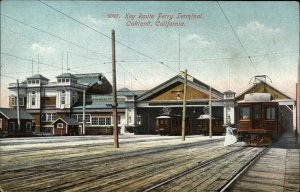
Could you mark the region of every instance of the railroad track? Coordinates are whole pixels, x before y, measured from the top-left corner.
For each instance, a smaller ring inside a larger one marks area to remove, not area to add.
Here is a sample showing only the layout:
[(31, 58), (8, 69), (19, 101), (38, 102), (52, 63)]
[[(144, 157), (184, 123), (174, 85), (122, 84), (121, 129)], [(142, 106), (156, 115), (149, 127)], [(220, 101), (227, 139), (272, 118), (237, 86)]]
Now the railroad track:
[[(46, 163), (40, 162), (33, 166), (23, 167), (16, 169), (7, 169), (0, 174), (0, 183), (3, 189), (9, 191), (111, 191), (186, 191), (195, 190), (218, 191), (224, 186), (228, 184), (230, 179), (234, 177), (241, 169), (241, 165), (245, 166), (250, 159), (262, 153), (265, 148), (247, 147), (224, 147), (222, 143), (223, 139), (217, 139), (198, 142), (187, 143), (171, 146), (159, 146), (129, 151), (117, 151), (110, 153), (91, 155), (65, 159), (59, 162), (54, 162)], [(213, 177), (218, 174), (218, 177)]]
[[(249, 152), (248, 147), (238, 149), (208, 160), (203, 162), (199, 162), (199, 164), (184, 171), (172, 177), (162, 181), (154, 185), (143, 190), (144, 192), (155, 191), (182, 191), (180, 190), (187, 191), (194, 190), (217, 191), (226, 191), (235, 180), (245, 171), (263, 154), (268, 150), (268, 148), (264, 148), (257, 153), (251, 158), (246, 161), (242, 166), (235, 170), (229, 170), (233, 172), (225, 179), (215, 179), (207, 178), (202, 181), (195, 184), (192, 182), (188, 182), (184, 185), (180, 186), (180, 182), (186, 182), (181, 178), (187, 177), (186, 181), (187, 180), (192, 180), (197, 173), (202, 171), (205, 167), (209, 167), (209, 166), (213, 167), (215, 165), (220, 164), (225, 161), (227, 161), (228, 157), (231, 157), (235, 155), (238, 157), (244, 152)], [(209, 168), (205, 171), (208, 175), (207, 170), (210, 170), (212, 168)], [(218, 173), (210, 173), (211, 176)], [(212, 179), (214, 183), (208, 181)], [(210, 186), (210, 189), (209, 189), (205, 186)], [(221, 171), (218, 168), (217, 171)], [(187, 176), (191, 174), (193, 176)], [(235, 160), (235, 158), (232, 159)]]
[[(117, 153), (83, 157), (79, 157), (53, 163), (43, 163), (32, 166), (2, 170), (0, 176), (0, 184), (4, 185), (8, 190), (36, 190), (41, 187), (43, 191), (47, 190), (51, 191), (67, 189), (78, 186), (83, 182), (91, 182), (99, 180), (101, 178), (107, 178), (111, 175), (113, 177), (118, 174), (127, 173), (136, 170), (144, 170), (153, 163), (147, 159), (153, 154), (162, 157), (156, 159), (158, 168), (162, 162), (171, 165), (172, 165), (174, 159), (171, 154), (170, 158), (164, 158), (163, 154), (178, 150), (183, 151), (188, 150), (191, 148), (205, 148), (208, 150), (214, 147), (215, 143), (220, 143), (221, 139), (215, 139), (217, 140), (212, 140), (182, 144), (173, 146), (165, 146), (158, 149), (156, 148), (152, 148), (129, 152), (116, 154)], [(117, 164), (127, 159), (133, 160), (137, 158), (142, 159), (141, 163), (131, 164), (115, 169), (109, 169), (109, 164)], [(62, 184), (63, 178), (66, 176), (72, 180), (63, 182)], [(62, 178), (59, 182), (56, 180), (52, 182), (53, 178)], [(85, 178), (86, 172), (92, 177)], [(102, 171), (101, 169), (106, 169), (109, 171)], [(45, 186), (45, 183), (50, 184), (49, 186)], [(103, 165), (107, 165), (102, 168)]]

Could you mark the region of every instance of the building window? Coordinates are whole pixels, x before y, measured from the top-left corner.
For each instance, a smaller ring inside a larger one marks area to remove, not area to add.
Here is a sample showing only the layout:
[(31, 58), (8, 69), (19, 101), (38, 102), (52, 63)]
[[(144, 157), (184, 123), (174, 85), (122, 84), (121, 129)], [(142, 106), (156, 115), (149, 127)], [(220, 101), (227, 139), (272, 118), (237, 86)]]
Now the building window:
[(99, 125), (99, 118), (97, 117), (92, 117), (92, 125)]
[(0, 129), (2, 129), (2, 119), (0, 119)]
[[(15, 96), (11, 97), (11, 106), (17, 106), (17, 97), (13, 97)], [(25, 98), (21, 97), (19, 99), (19, 104), (20, 106), (24, 106), (24, 99)]]
[(62, 96), (61, 99), (61, 104), (65, 104), (65, 96)]
[(31, 80), (28, 80), (27, 83), (30, 84), (31, 84)]
[(58, 83), (61, 83), (61, 79), (58, 79)]
[[(83, 122), (83, 115), (81, 114), (74, 114), (72, 115), (71, 116), (71, 117), (81, 123)], [(85, 122), (87, 123), (91, 123), (91, 115), (90, 114), (86, 114), (85, 117)]]
[(42, 122), (51, 122), (55, 121), (56, 115), (55, 113), (42, 113)]
[(92, 117), (92, 125), (103, 125), (101, 126), (107, 125), (111, 125), (111, 117)]
[(250, 107), (248, 106), (243, 106), (245, 107), (240, 107), (240, 119), (245, 120), (250, 120)]
[(266, 119), (269, 120), (275, 120), (275, 107), (273, 106), (269, 106), (268, 108), (267, 106), (266, 113)]
[(36, 99), (35, 95), (31, 97), (31, 105), (34, 106), (36, 105)]
[(91, 121), (91, 116), (89, 115), (85, 115), (85, 121), (88, 123), (92, 122)]
[(111, 125), (111, 118), (106, 118), (106, 125)]
[(16, 103), (17, 99), (16, 97), (11, 97), (11, 104), (12, 106), (16, 106), (17, 105), (17, 101)]
[(65, 79), (63, 77), (62, 82), (63, 83), (65, 83)]
[(69, 82), (69, 79), (66, 79), (66, 82)]
[(39, 80), (35, 80), (35, 83), (38, 84), (39, 84)]
[(31, 126), (32, 128), (31, 122), (26, 122), (26, 132), (31, 132)]
[(63, 128), (63, 123), (57, 123), (57, 128)]
[(121, 117), (119, 116), (117, 116), (117, 123), (118, 125), (121, 124)]
[(100, 117), (99, 120), (99, 125), (105, 125), (106, 123), (106, 118), (102, 117)]

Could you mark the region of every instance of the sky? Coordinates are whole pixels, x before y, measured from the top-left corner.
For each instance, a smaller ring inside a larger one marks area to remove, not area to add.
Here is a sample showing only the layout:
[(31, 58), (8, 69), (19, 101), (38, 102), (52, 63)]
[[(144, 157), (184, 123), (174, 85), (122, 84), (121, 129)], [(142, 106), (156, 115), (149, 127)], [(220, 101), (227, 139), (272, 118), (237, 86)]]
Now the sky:
[(239, 94), (253, 84), (248, 82), (255, 75), (268, 75), (272, 81), (266, 82), (295, 99), (295, 84), (297, 80), (297, 68), (299, 61), (299, 4), (293, 1), (277, 2), (219, 2), (214, 1), (204, 2), (170, 1), (166, 2), (154, 1), (150, 2), (130, 1), (1, 1), (1, 107), (7, 107), (9, 92), (7, 88), (9, 83), (14, 83), (18, 79), (22, 81), (38, 72), (52, 81), (62, 73), (103, 73), (112, 83), (112, 68), (111, 64), (112, 50), (111, 32), (114, 28), (116, 37), (117, 83), (117, 89), (125, 87), (135, 90), (141, 90), (150, 89), (178, 74), (180, 70), (187, 70), (190, 75), (222, 92), (232, 90)]

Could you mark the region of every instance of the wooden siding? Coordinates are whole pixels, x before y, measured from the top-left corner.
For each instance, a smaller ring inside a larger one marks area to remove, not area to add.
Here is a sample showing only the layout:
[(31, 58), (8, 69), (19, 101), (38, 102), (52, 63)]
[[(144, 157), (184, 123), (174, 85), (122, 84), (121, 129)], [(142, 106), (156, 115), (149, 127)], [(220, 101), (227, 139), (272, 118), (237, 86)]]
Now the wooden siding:
[[(31, 127), (32, 126), (32, 120), (22, 120), (21, 118), (20, 125), (20, 129), (18, 132), (18, 123), (17, 119), (8, 119), (4, 116), (1, 113), (0, 115), (0, 119), (2, 119), (2, 129), (0, 129), (0, 135), (4, 135), (2, 136), (9, 135), (26, 135), (30, 134), (30, 136), (33, 130), (33, 127), (30, 128), (32, 129), (28, 131), (26, 131), (26, 123), (29, 122), (31, 123)], [(13, 132), (9, 130), (9, 128), (10, 122), (14, 122), (15, 126), (15, 128)]]
[[(157, 101), (176, 100), (182, 100), (183, 98), (183, 84), (179, 84), (174, 87), (170, 87), (166, 89), (158, 95), (152, 98), (150, 101)], [(210, 99), (209, 98), (209, 94), (202, 92), (196, 89), (189, 86), (187, 86), (187, 92), (186, 99), (189, 100)], [(215, 97), (212, 97), (212, 99), (215, 99)], [(180, 98), (178, 99), (177, 97), (179, 96)]]
[[(66, 123), (61, 120), (56, 121), (53, 125), (54, 131), (54, 135), (65, 135), (69, 134), (67, 132), (67, 127)], [(62, 123), (63, 124), (63, 128), (57, 128), (57, 124), (59, 123)]]

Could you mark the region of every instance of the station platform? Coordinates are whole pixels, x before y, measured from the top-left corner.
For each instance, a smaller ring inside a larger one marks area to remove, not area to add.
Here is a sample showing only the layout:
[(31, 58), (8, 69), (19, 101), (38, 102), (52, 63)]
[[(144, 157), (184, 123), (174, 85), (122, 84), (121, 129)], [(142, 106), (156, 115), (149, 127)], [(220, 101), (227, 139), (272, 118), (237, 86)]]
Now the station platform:
[(300, 191), (300, 143), (293, 134), (286, 134), (281, 137), (277, 143), (271, 148), (252, 166), (231, 186), (231, 191), (256, 191), (272, 191), (281, 192), (291, 191), (296, 192)]

